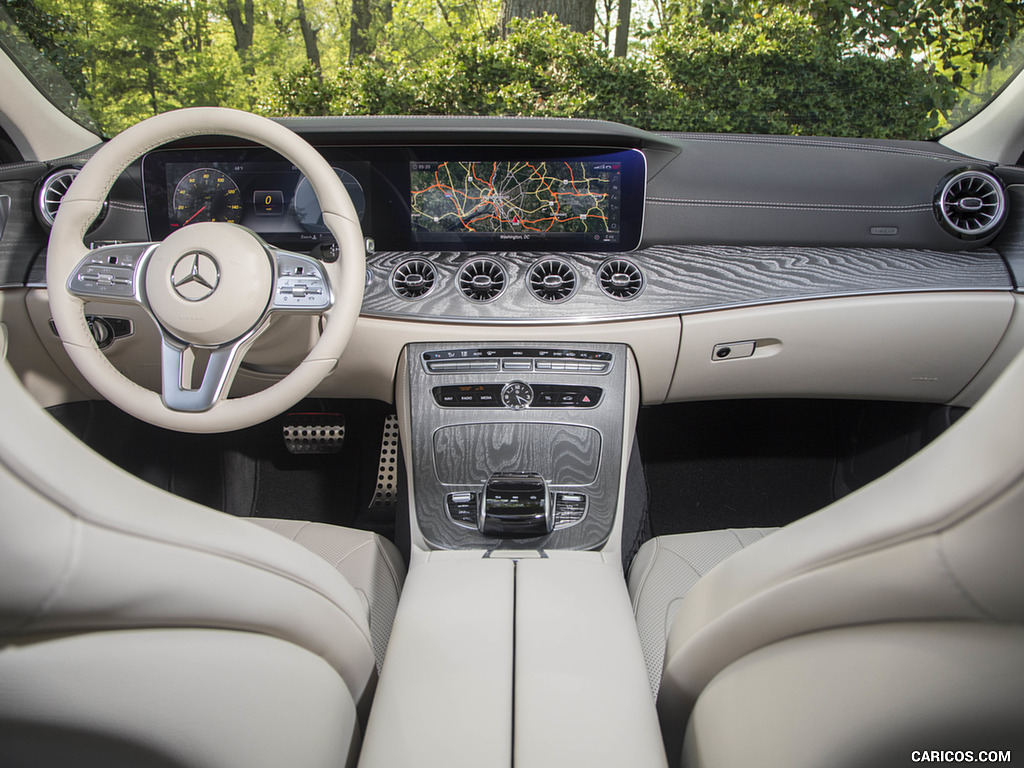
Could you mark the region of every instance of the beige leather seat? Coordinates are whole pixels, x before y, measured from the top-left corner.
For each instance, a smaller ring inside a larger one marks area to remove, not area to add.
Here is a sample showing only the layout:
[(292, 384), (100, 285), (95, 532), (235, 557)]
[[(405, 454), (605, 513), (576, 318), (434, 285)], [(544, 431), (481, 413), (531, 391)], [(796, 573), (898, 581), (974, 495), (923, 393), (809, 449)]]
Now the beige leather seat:
[(76, 441), (30, 400), (5, 362), (0, 370), (0, 765), (8, 766), (337, 766), (354, 763), (377, 677), (405, 568), (392, 545), (371, 533), (290, 521), (243, 521), (178, 499), (123, 473)]
[(977, 406), (935, 442), (883, 478), (815, 514), (764, 537), (765, 531), (710, 532), (656, 539), (644, 545), (631, 568), (629, 584), (643, 640), (653, 664), (658, 710), (670, 763), (691, 766), (906, 766), (938, 752), (960, 753), (1011, 750), (1014, 761), (1024, 756), (1024, 355), (1018, 357)]

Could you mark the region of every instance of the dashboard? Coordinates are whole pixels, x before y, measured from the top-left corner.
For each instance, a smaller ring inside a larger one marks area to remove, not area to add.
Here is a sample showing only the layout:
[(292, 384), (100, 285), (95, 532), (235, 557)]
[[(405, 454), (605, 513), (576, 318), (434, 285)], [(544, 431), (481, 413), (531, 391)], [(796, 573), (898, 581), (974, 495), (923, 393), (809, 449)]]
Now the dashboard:
[[(1017, 212), (1024, 201), (1024, 169), (978, 162), (934, 143), (795, 137), (654, 133), (582, 119), (354, 117), (283, 119), (321, 153), (344, 183), (356, 207), (366, 242), (366, 280), (360, 321), (341, 365), (319, 390), (324, 396), (393, 398), (396, 360), (408, 344), (420, 341), (458, 342), (625, 343), (637, 357), (643, 403), (734, 397), (854, 397), (951, 402), (963, 392), (967, 404), (977, 389), (965, 390), (989, 359), (999, 360), (1024, 276), (1024, 227)], [(308, 184), (291, 164), (263, 148), (216, 136), (183, 140), (149, 153), (116, 182), (104, 216), (87, 236), (93, 243), (156, 240), (196, 221), (230, 221), (249, 227), (274, 246), (331, 259), (331, 242)], [(10, 195), (13, 213), (0, 249), (0, 287), (32, 289), (45, 286), (45, 232), (32, 215), (51, 179), (84, 163), (86, 156), (0, 170), (0, 194)], [(255, 392), (300, 360), (315, 329), (280, 323), (247, 355), (239, 386)], [(158, 367), (145, 351), (145, 321), (135, 318), (133, 336), (114, 334), (108, 357), (146, 386)], [(76, 381), (49, 326), (45, 299), (26, 298), (35, 332), (63, 375)], [(117, 312), (98, 306), (89, 311), (127, 326)], [(68, 397), (57, 389), (49, 402)]]

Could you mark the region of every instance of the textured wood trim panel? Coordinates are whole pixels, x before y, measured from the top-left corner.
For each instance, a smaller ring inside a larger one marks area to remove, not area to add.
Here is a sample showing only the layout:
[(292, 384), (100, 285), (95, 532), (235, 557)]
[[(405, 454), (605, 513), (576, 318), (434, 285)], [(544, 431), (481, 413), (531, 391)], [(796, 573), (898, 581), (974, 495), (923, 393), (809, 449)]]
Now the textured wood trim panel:
[[(609, 298), (599, 288), (595, 272), (608, 257), (604, 254), (459, 253), (455, 252), (418, 253), (404, 252), (377, 253), (368, 260), (369, 278), (362, 313), (370, 316), (487, 323), (564, 322), (629, 319), (822, 297), (962, 290), (1012, 290), (1013, 284), (1003, 259), (992, 249), (958, 252), (902, 249), (709, 246), (657, 246), (611, 257), (631, 260), (644, 271), (646, 285), (635, 299), (624, 301)], [(562, 303), (544, 303), (528, 291), (527, 272), (539, 259), (561, 258), (576, 270), (581, 284), (575, 296)], [(499, 298), (486, 303), (471, 302), (459, 292), (455, 281), (459, 269), (470, 260), (486, 257), (502, 263), (508, 275), (508, 286)], [(438, 272), (435, 287), (424, 297), (414, 300), (399, 298), (388, 286), (388, 276), (397, 265), (414, 257), (429, 260)]]

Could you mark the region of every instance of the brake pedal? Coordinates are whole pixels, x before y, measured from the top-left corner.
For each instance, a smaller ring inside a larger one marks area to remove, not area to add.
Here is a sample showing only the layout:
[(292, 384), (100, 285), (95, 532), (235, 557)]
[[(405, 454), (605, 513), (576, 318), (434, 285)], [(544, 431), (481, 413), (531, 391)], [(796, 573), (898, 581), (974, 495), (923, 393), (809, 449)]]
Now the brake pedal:
[(302, 455), (317, 454), (331, 454), (340, 452), (344, 443), (345, 433), (345, 419), (343, 414), (335, 413), (290, 413), (285, 416), (282, 431), (285, 446), (289, 453)]

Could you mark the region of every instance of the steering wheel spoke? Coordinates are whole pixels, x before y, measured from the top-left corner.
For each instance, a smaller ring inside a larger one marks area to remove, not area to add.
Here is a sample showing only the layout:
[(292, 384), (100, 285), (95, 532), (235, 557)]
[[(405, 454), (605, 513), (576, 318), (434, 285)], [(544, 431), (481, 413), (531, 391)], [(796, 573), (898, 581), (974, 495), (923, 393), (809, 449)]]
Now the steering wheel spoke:
[(281, 312), (322, 313), (333, 307), (334, 298), (322, 263), (312, 257), (277, 249), (271, 249), (276, 265), (276, 278), (270, 311)]
[(79, 263), (67, 279), (67, 291), (83, 300), (99, 300), (122, 303), (141, 304), (140, 278), (145, 260), (158, 244), (154, 243), (127, 243), (100, 247), (90, 251)]
[(169, 409), (181, 412), (202, 412), (210, 410), (226, 393), (237, 369), (250, 336), (210, 350), (200, 384), (197, 388), (192, 388), (193, 370), (197, 348), (180, 342), (163, 335), (161, 355), (162, 400)]

